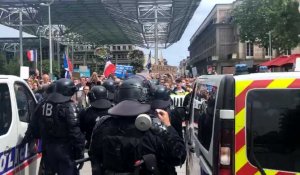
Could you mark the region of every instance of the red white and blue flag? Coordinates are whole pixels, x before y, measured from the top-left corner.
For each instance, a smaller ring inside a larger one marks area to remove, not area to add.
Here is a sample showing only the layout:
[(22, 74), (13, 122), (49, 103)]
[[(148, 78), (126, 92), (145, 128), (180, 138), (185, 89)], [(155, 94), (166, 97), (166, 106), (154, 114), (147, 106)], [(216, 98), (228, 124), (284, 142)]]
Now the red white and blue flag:
[(36, 61), (37, 59), (37, 50), (28, 50), (27, 53), (27, 57), (30, 62)]
[(103, 73), (105, 77), (110, 77), (108, 76), (112, 74), (115, 73), (116, 69), (116, 66), (109, 60), (108, 60), (105, 65), (104, 72), (105, 73)]
[(65, 78), (69, 78), (70, 80), (71, 76), (71, 75), (73, 71), (73, 66), (71, 62), (66, 53), (64, 53), (64, 68), (66, 72), (65, 73)]

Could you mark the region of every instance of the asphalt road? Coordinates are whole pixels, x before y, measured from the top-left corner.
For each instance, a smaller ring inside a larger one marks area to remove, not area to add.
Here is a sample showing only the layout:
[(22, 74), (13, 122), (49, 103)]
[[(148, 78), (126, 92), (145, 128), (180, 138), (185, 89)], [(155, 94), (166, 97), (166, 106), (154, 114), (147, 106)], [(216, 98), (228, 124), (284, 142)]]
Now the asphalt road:
[[(86, 162), (80, 172), (80, 175), (92, 175), (91, 171), (91, 167), (90, 162)], [(183, 175), (187, 174), (185, 172), (185, 163), (181, 168), (179, 167), (176, 168), (177, 174), (179, 175)]]

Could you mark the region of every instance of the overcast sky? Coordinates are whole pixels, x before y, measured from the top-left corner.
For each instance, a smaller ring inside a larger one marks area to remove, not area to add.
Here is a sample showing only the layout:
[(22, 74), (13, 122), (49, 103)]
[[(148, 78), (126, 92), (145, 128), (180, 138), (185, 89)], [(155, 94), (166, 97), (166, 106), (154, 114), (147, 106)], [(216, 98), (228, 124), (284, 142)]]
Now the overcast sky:
[[(190, 43), (190, 39), (214, 6), (215, 4), (222, 3), (230, 3), (234, 1), (235, 0), (202, 0), (199, 6), (186, 29), (183, 35), (179, 41), (168, 48), (163, 50), (162, 51), (162, 56), (168, 60), (168, 64), (171, 65), (178, 66), (180, 61), (185, 58), (189, 55), (188, 48)], [(12, 29), (2, 25), (0, 25), (0, 38), (3, 37), (18, 37), (19, 33), (19, 31)], [(150, 50), (145, 50), (143, 49), (145, 53), (145, 55), (149, 55)], [(24, 38), (32, 35), (24, 34)], [(151, 51), (152, 56), (154, 56), (154, 50)], [(160, 56), (160, 51), (159, 54)]]

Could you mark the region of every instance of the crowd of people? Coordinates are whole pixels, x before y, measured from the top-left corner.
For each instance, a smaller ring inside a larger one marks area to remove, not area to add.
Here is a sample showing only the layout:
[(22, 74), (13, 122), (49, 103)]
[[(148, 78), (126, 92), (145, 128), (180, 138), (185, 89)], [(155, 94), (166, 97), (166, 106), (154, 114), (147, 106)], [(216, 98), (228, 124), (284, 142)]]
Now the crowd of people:
[[(118, 173), (137, 174), (176, 174), (175, 166), (181, 165), (185, 161), (186, 153), (182, 130), (182, 123), (185, 113), (182, 109), (171, 109), (172, 101), (170, 94), (191, 96), (193, 78), (175, 78), (171, 75), (151, 74), (147, 76), (134, 75), (123, 80), (113, 76), (105, 77), (94, 72), (91, 77), (84, 77), (69, 79), (61, 79), (51, 82), (48, 74), (43, 74), (41, 80), (33, 76), (27, 80), (39, 101), (26, 134), (23, 143), (31, 139), (42, 139), (43, 145), (43, 164), (46, 174), (79, 174), (75, 161), (83, 158), (84, 149), (88, 150), (91, 162), (93, 175), (98, 174), (114, 174)], [(186, 99), (185, 105), (190, 101)]]

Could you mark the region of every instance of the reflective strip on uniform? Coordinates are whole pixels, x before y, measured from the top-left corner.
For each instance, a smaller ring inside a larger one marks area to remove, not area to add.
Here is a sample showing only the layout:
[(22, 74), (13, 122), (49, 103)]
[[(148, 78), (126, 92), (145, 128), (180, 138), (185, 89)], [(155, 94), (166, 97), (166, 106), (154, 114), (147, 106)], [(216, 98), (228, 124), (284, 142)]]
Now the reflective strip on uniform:
[[(235, 174), (240, 175), (256, 175), (260, 174), (259, 170), (253, 165), (249, 162), (247, 156), (246, 133), (246, 96), (249, 90), (262, 88), (267, 89), (297, 88), (300, 88), (300, 79), (288, 78), (280, 78), (273, 80), (240, 80), (236, 81), (235, 94)], [(283, 172), (283, 171), (264, 169), (267, 175), (299, 175), (299, 173)]]

